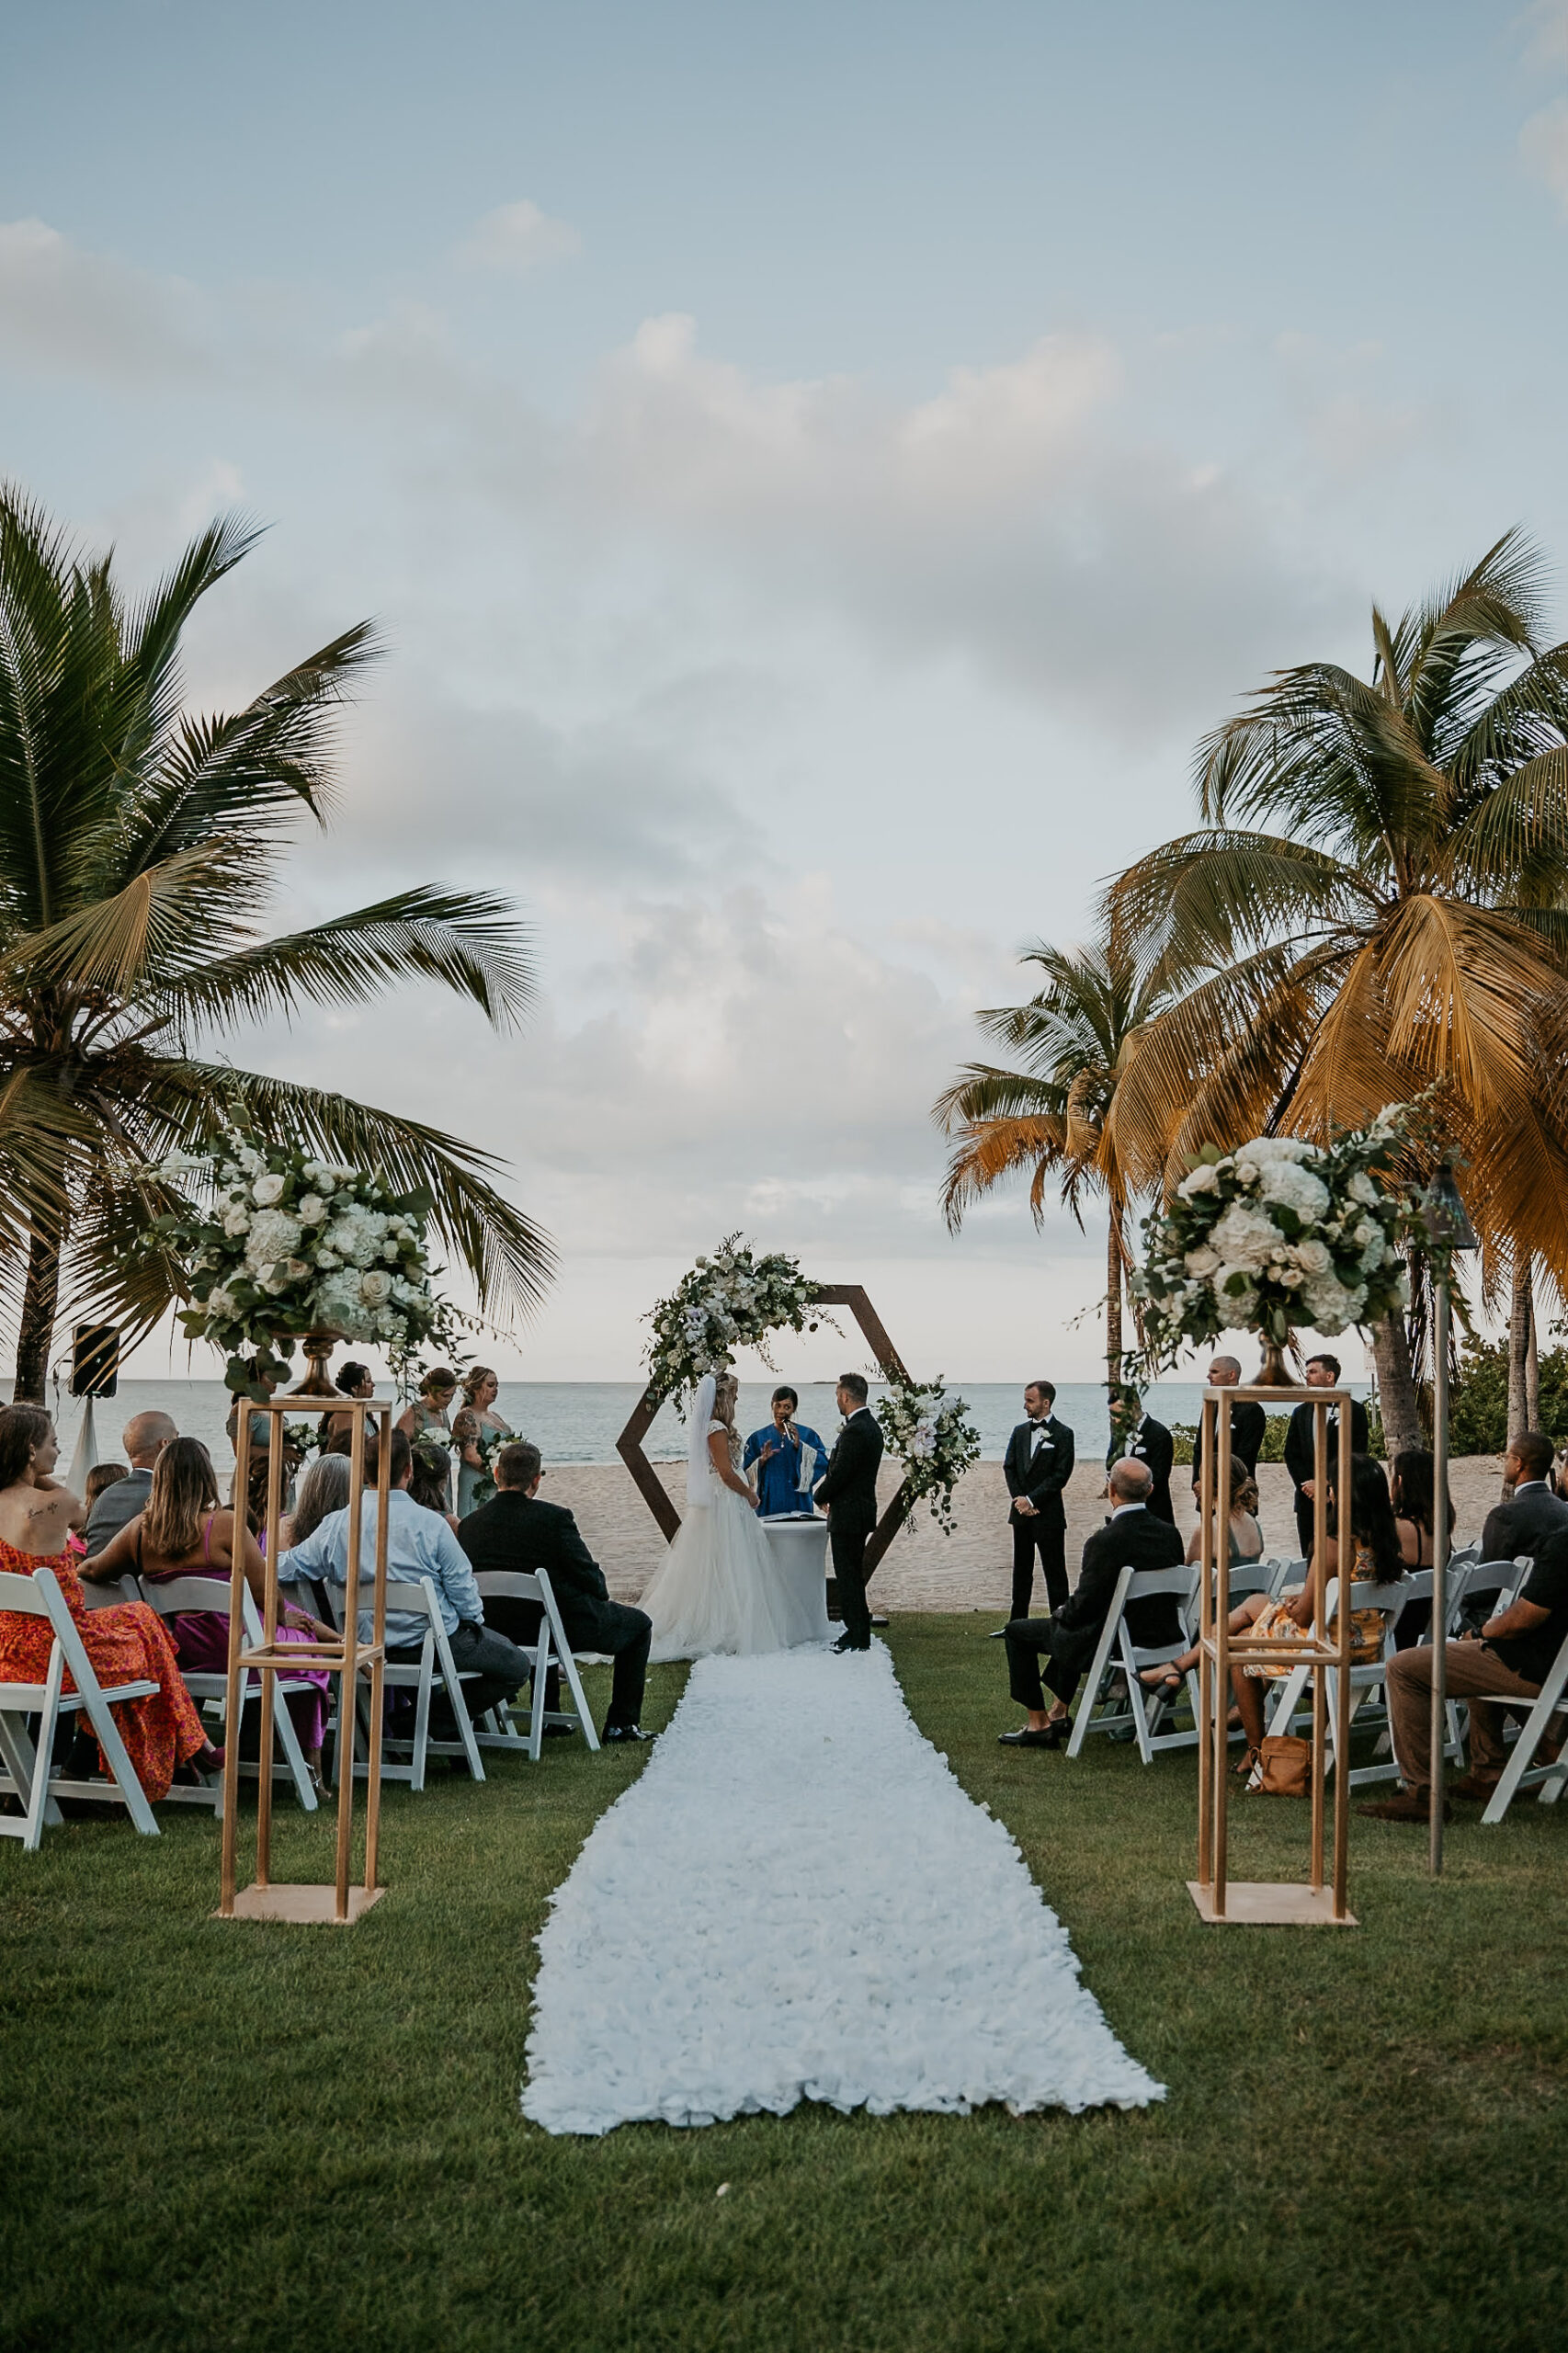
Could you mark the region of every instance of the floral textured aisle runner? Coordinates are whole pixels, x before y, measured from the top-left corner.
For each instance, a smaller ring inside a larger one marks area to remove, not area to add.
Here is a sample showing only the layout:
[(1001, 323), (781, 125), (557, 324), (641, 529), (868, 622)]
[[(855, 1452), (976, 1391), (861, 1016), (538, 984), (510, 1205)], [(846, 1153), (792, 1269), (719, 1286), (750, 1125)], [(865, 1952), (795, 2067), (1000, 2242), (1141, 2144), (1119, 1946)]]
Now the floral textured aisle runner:
[(843, 1658), (817, 1649), (697, 1663), (676, 1716), (640, 1778), (598, 1822), (561, 1890), (542, 1936), (523, 2110), (551, 2132), (598, 2134), (634, 2119), (689, 2126), (817, 2098), (839, 2109), (966, 2110), (992, 2100), (1015, 2109), (1144, 2105), (1164, 2091), (1121, 2048), (1080, 1978), (1066, 1935), (1034, 1884), (1009, 1832), (968, 1796), (907, 1712), (885, 1648)]

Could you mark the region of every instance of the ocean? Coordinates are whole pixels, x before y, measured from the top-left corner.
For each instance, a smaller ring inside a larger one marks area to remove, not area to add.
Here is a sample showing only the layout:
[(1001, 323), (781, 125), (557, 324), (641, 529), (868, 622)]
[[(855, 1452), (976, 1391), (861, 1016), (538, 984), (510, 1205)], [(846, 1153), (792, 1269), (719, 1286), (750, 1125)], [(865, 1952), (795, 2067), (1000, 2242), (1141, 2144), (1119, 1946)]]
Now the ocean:
[[(496, 1404), (514, 1430), (539, 1445), (547, 1463), (614, 1463), (615, 1442), (642, 1393), (641, 1382), (503, 1383)], [(154, 1408), (170, 1414), (182, 1433), (199, 1438), (225, 1468), (233, 1459), (223, 1431), (232, 1399), (216, 1381), (123, 1381), (115, 1398), (95, 1403), (95, 1431), (99, 1460), (119, 1454), (119, 1432), (133, 1413)], [(962, 1395), (981, 1433), (983, 1459), (1001, 1461), (1012, 1428), (1024, 1416), (1019, 1383), (949, 1383), (949, 1393)], [(1103, 1455), (1108, 1442), (1108, 1420), (1104, 1389), (1085, 1383), (1062, 1385), (1055, 1414), (1074, 1430), (1080, 1456)], [(1193, 1423), (1198, 1416), (1200, 1384), (1165, 1381), (1148, 1392), (1149, 1407), (1162, 1421)], [(839, 1421), (832, 1383), (800, 1383), (800, 1418), (831, 1443)], [(667, 1404), (653, 1426), (644, 1448), (652, 1459), (681, 1459), (686, 1453), (685, 1426)], [(772, 1381), (742, 1383), (737, 1426), (746, 1433), (769, 1420)], [(51, 1400), (67, 1466), (74, 1457), (83, 1404), (62, 1393)]]

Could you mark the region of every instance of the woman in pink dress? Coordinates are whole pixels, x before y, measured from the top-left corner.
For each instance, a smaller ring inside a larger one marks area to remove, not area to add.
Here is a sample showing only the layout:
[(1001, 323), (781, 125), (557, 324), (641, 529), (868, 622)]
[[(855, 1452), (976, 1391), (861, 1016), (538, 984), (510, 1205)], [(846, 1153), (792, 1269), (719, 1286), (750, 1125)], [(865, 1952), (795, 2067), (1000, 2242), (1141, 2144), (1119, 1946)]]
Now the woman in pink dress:
[[(188, 1764), (206, 1776), (222, 1770), (224, 1752), (210, 1745), (181, 1677), (170, 1636), (154, 1612), (142, 1601), (89, 1611), (66, 1543), (71, 1523), (83, 1506), (52, 1475), (59, 1451), (51, 1418), (40, 1407), (14, 1404), (0, 1410), (0, 1571), (32, 1575), (42, 1567), (52, 1571), (98, 1680), (106, 1687), (137, 1680), (156, 1681), (155, 1693), (114, 1704), (112, 1711), (136, 1775), (150, 1802), (166, 1797), (176, 1768)], [(42, 1683), (55, 1638), (47, 1619), (0, 1610), (0, 1681)], [(65, 1689), (75, 1688), (67, 1674)]]

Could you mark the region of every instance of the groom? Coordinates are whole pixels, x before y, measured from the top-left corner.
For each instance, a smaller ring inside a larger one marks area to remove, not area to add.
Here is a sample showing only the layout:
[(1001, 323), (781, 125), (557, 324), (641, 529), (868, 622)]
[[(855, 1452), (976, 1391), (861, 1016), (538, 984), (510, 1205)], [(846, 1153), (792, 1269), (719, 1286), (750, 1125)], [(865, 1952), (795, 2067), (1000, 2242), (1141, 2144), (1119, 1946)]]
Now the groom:
[(834, 1647), (837, 1653), (869, 1650), (870, 1622), (866, 1598), (865, 1548), (878, 1520), (876, 1481), (883, 1449), (882, 1432), (868, 1406), (869, 1385), (861, 1375), (848, 1372), (838, 1380), (836, 1400), (845, 1420), (824, 1477), (814, 1492), (817, 1504), (827, 1510), (831, 1550), (846, 1631)]

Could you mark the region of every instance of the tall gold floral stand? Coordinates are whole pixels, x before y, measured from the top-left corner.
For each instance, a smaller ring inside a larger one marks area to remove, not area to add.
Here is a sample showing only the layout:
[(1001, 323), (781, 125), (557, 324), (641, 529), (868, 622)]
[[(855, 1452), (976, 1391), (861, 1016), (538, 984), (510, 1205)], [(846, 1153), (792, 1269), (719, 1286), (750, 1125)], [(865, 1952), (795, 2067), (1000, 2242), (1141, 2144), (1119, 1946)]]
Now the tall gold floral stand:
[[(283, 1397), (260, 1405), (243, 1399), (239, 1404), (233, 1500), (237, 1530), (244, 1524), (253, 1415), (269, 1415), (262, 1643), (253, 1647), (244, 1641), (244, 1549), (236, 1540), (231, 1583), (221, 1904), (219, 1917), (351, 1925), (380, 1898), (379, 1857), (392, 1404), (336, 1398), (333, 1410), (351, 1415), (350, 1491), (357, 1503), (348, 1517), (344, 1631), (337, 1643), (278, 1644), (278, 1567), (282, 1518), (283, 1425), (294, 1406)], [(271, 1882), (272, 1778), (266, 1762), (272, 1756), (278, 1679), (310, 1668), (338, 1676), (338, 1792), (335, 1881), (326, 1885)], [(236, 1893), (241, 1677), (258, 1673), (260, 1730), (256, 1879), (251, 1886)], [(365, 1430), (369, 1416), (379, 1421), (377, 1499), (371, 1642), (364, 1645), (358, 1639)], [(371, 1680), (362, 1884), (351, 1885), (357, 1680), (368, 1667)]]
[[(1333, 1484), (1346, 1506), (1349, 1498), (1353, 1401), (1347, 1391), (1307, 1387), (1239, 1386), (1203, 1391), (1200, 1491), (1199, 1768), (1198, 1878), (1187, 1883), (1200, 1917), (1213, 1924), (1357, 1926), (1347, 1904), (1348, 1736), (1352, 1626), (1347, 1563), (1332, 1644), (1327, 1639), (1327, 1490), (1330, 1483), (1328, 1414), (1339, 1408), (1338, 1461)], [(1307, 1402), (1313, 1409), (1313, 1552), (1308, 1580), (1314, 1602), (1310, 1638), (1282, 1643), (1236, 1643), (1230, 1633), (1229, 1499), (1232, 1456), (1231, 1406), (1248, 1400), (1269, 1406)], [(1305, 1883), (1233, 1881), (1228, 1871), (1231, 1669), (1235, 1660), (1309, 1669), (1312, 1702), (1308, 1874)], [(1338, 1764), (1335, 1773), (1331, 1870), (1325, 1870), (1327, 1730), (1329, 1708), (1334, 1709)]]

